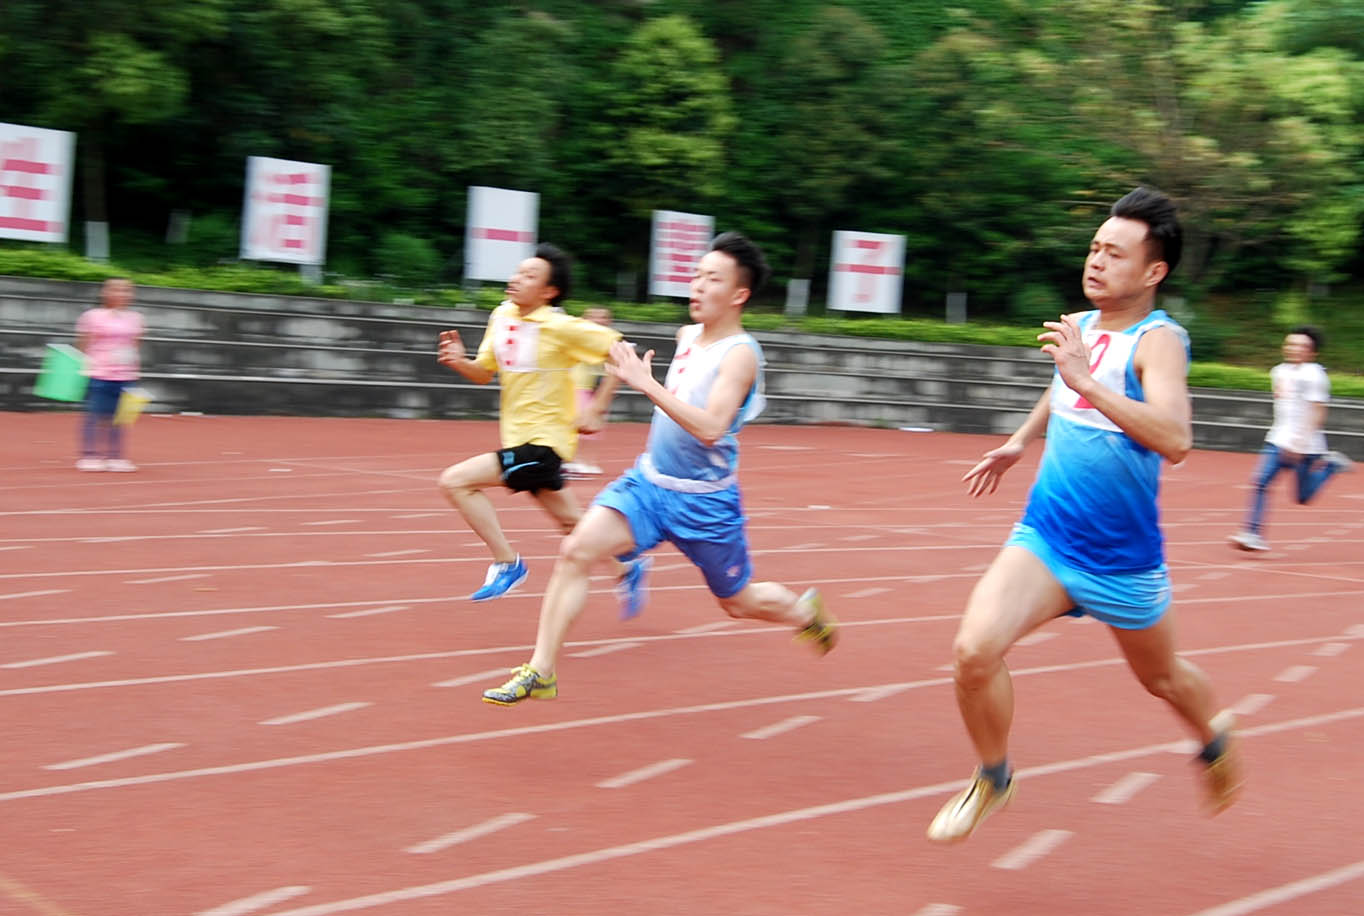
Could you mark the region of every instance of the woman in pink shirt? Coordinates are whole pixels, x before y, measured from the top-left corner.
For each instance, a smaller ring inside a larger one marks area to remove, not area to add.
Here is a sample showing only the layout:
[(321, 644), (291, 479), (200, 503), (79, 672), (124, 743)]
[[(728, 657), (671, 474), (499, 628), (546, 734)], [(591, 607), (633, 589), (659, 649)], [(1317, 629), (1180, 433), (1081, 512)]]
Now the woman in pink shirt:
[[(125, 386), (139, 378), (139, 342), (145, 328), (142, 316), (128, 308), (133, 298), (133, 284), (127, 278), (110, 278), (103, 283), (100, 306), (87, 310), (78, 318), (76, 346), (86, 355), (85, 374), (89, 377), (82, 434), (81, 456), (76, 465), (82, 471), (133, 471), (137, 468), (123, 456), (123, 430), (112, 422)], [(104, 448), (99, 448), (99, 439), (104, 441)]]

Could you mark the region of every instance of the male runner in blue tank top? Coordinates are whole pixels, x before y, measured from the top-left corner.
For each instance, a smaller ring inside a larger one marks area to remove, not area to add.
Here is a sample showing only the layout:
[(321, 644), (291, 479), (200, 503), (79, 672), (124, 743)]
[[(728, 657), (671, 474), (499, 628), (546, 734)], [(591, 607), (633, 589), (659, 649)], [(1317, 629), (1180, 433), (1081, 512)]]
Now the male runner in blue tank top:
[(1054, 380), (1020, 428), (964, 475), (972, 496), (992, 493), (1031, 441), (1046, 433), (1045, 449), (1023, 518), (971, 594), (954, 643), (954, 676), (959, 709), (981, 763), (967, 787), (943, 807), (926, 832), (936, 842), (963, 841), (990, 813), (1008, 803), (1015, 789), (1006, 750), (1013, 712), (1013, 691), (1004, 655), (1016, 641), (1050, 619), (1066, 613), (1087, 614), (1109, 625), (1133, 673), (1150, 693), (1168, 702), (1198, 739), (1208, 807), (1215, 814), (1233, 802), (1242, 781), (1228, 713), (1216, 714), (1212, 689), (1201, 670), (1176, 655), (1169, 580), (1158, 519), (1157, 496), (1161, 461), (1181, 462), (1192, 445), (1191, 408), (1186, 382), (1189, 353), (1187, 333), (1154, 305), (1158, 287), (1179, 261), (1183, 237), (1172, 202), (1161, 193), (1140, 187), (1117, 201), (1093, 238), (1083, 273), (1083, 293), (1096, 308), (1044, 323), (1043, 350), (1055, 360)]
[(789, 624), (823, 653), (834, 648), (837, 624), (824, 609), (818, 591), (812, 588), (800, 596), (776, 582), (753, 582), (737, 474), (739, 429), (763, 409), (762, 354), (757, 342), (741, 328), (743, 307), (770, 272), (759, 248), (736, 232), (716, 236), (708, 253), (700, 259), (691, 286), (689, 313), (695, 323), (678, 331), (676, 352), (663, 385), (653, 378), (650, 351), (641, 358), (630, 343), (618, 340), (611, 349), (607, 370), (649, 397), (655, 408), (646, 449), (632, 468), (606, 488), (563, 543), (542, 604), (535, 650), (530, 662), (515, 669), (507, 682), (482, 694), (486, 702), (508, 706), (528, 698), (549, 699), (557, 695), (556, 661), (566, 635), (587, 600), (590, 568), (600, 559), (615, 556), (627, 562), (668, 539), (700, 569), (721, 607), (731, 616)]

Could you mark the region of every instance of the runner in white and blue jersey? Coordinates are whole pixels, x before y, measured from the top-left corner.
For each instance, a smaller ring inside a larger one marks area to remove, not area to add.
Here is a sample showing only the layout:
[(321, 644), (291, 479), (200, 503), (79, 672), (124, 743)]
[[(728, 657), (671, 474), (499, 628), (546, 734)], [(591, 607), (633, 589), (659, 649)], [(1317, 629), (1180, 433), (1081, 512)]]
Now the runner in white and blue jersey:
[(1095, 309), (1044, 323), (1043, 349), (1055, 362), (1053, 381), (1022, 425), (1002, 446), (991, 450), (964, 477), (972, 496), (992, 493), (1032, 440), (1046, 434), (1045, 450), (1023, 517), (971, 594), (954, 643), (956, 695), (964, 723), (981, 762), (968, 785), (942, 808), (926, 832), (933, 842), (963, 841), (989, 814), (1008, 803), (1015, 788), (1007, 751), (1014, 696), (1004, 656), (1018, 639), (1063, 613), (1091, 616), (1109, 626), (1135, 675), (1149, 692), (1167, 702), (1203, 745), (1198, 757), (1209, 810), (1216, 814), (1234, 801), (1242, 782), (1228, 712), (1216, 713), (1212, 689), (1202, 671), (1175, 653), (1174, 625), (1157, 501), (1161, 463), (1182, 461), (1192, 446), (1191, 405), (1186, 383), (1190, 345), (1184, 329), (1154, 306), (1158, 287), (1178, 262), (1183, 238), (1173, 203), (1161, 193), (1140, 187), (1117, 201), (1093, 238), (1083, 272), (1083, 292)]
[(652, 350), (641, 358), (630, 343), (618, 341), (611, 349), (608, 371), (648, 396), (655, 406), (647, 447), (632, 468), (606, 488), (563, 544), (542, 605), (535, 649), (530, 662), (515, 669), (507, 683), (483, 692), (484, 701), (507, 706), (529, 698), (549, 699), (557, 695), (557, 659), (568, 630), (586, 603), (590, 567), (599, 560), (613, 556), (628, 562), (667, 539), (699, 568), (721, 607), (731, 616), (788, 624), (823, 653), (834, 647), (838, 629), (815, 588), (799, 595), (777, 582), (754, 582), (738, 481), (738, 430), (763, 409), (762, 353), (758, 343), (742, 329), (742, 309), (770, 272), (758, 246), (735, 232), (716, 237), (699, 262), (691, 284), (689, 315), (695, 323), (678, 331), (676, 354), (662, 385), (652, 376)]

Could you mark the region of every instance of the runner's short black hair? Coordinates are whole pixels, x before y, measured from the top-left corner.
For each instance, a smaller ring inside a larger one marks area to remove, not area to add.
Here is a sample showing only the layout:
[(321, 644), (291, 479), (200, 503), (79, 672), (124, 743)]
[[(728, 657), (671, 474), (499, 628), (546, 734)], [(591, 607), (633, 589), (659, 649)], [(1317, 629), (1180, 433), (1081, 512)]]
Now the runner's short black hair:
[(548, 243), (541, 243), (536, 246), (534, 257), (544, 260), (549, 263), (550, 267), (549, 285), (556, 287), (557, 293), (550, 304), (556, 307), (569, 296), (571, 289), (571, 261), (568, 255), (556, 246)]
[(1324, 341), (1322, 332), (1314, 326), (1310, 325), (1300, 325), (1293, 328), (1289, 331), (1289, 335), (1302, 335), (1311, 339), (1314, 353), (1319, 353)]
[(1178, 220), (1175, 204), (1162, 192), (1147, 187), (1138, 187), (1121, 198), (1111, 206), (1110, 216), (1141, 221), (1148, 225), (1147, 241), (1148, 260), (1163, 260), (1168, 266), (1167, 276), (1172, 273), (1180, 262), (1182, 251), (1182, 229)]
[(749, 289), (750, 297), (758, 292), (769, 279), (771, 271), (760, 248), (742, 234), (733, 231), (720, 234), (712, 240), (710, 250), (724, 253), (734, 258), (738, 265), (741, 275), (741, 285)]

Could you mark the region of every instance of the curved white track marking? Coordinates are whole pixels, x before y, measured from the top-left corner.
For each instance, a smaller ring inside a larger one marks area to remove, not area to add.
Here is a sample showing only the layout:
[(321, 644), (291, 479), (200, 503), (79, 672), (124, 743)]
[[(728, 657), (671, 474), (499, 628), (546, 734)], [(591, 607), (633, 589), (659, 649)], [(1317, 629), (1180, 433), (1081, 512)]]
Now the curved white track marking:
[(165, 576), (150, 578), (125, 580), (125, 584), (156, 584), (168, 582), (207, 578), (211, 575), (207, 573), (187, 573), (185, 574)]
[(262, 632), (277, 630), (276, 626), (266, 625), (242, 628), (224, 631), (219, 631), (189, 636), (180, 637), (180, 641), (204, 641), (252, 634)]
[(1319, 669), (1315, 666), (1307, 665), (1296, 665), (1288, 668), (1278, 674), (1274, 679), (1276, 682), (1293, 683), (1300, 682), (1315, 673)]
[(407, 848), (406, 852), (414, 854), (430, 854), (519, 824), (535, 818), (534, 814), (518, 813), (508, 813), (486, 821)]
[(47, 589), (45, 590), (40, 590), (0, 595), (0, 600), (21, 599), (69, 593), (71, 589)]
[(0, 668), (17, 669), (62, 663), (112, 655), (113, 651), (98, 650), (78, 653), (0, 664)]
[(1274, 905), (1294, 900), (1301, 897), (1364, 877), (1364, 860), (1350, 865), (1274, 888), (1234, 901), (1200, 911), (1192, 916), (1243, 916)]
[[(330, 916), (413, 900), (436, 897), (464, 890), (583, 867), (632, 856), (693, 844), (746, 832), (946, 794), (960, 789), (959, 780), (771, 814), (639, 841), (418, 886), (413, 886), (275, 913), (271, 916)], [(1019, 770), (1020, 778), (1034, 778), (1168, 752), (1169, 744), (1158, 744)], [(1241, 735), (1262, 734), (1322, 724), (1320, 716), (1243, 731)], [(1364, 716), (1364, 707), (1330, 714), (1333, 721)], [(1252, 910), (1229, 910), (1225, 912), (1206, 911), (1195, 916), (1239, 916)], [(1352, 872), (1344, 881), (1359, 876)], [(1364, 868), (1362, 862), (1350, 869)], [(1337, 884), (1342, 879), (1332, 872)]]
[(757, 740), (764, 740), (805, 726), (821, 720), (821, 716), (807, 715), (799, 715), (741, 734), (741, 738)]
[(246, 916), (310, 892), (311, 888), (306, 886), (288, 886), (260, 893), (200, 912), (195, 916)]
[(54, 770), (64, 770), (80, 768), (163, 752), (184, 747), (182, 743), (169, 742), (150, 745), (52, 764), (44, 765), (43, 769)]
[(1240, 716), (1248, 716), (1253, 715), (1261, 710), (1275, 699), (1275, 695), (1257, 693), (1247, 695), (1230, 708), (1235, 713)]
[(387, 605), (378, 607), (327, 615), (329, 618), (340, 619), (356, 618), (400, 611), (409, 610), (411, 605)]
[(344, 703), (277, 717), (261, 721), (259, 725), (274, 726), (292, 724), (331, 716), (371, 706), (372, 703), (365, 701)]
[[(532, 645), (520, 645), (307, 663), (292, 665), (88, 682), (83, 682), (0, 689), (0, 697), (216, 679), (342, 668), (499, 654), (521, 655), (534, 649)], [(674, 634), (628, 637), (566, 643), (565, 648), (623, 643), (644, 643), (681, 639), (739, 636), (790, 632), (787, 628), (775, 625), (752, 629), (694, 634)], [(1199, 656), (1316, 644), (1336, 637), (1318, 637), (1271, 642), (1181, 650), (1181, 656)], [(1124, 658), (1109, 658), (1020, 669), (1013, 674), (1040, 674), (1124, 664)], [(829, 695), (860, 694), (885, 690), (897, 691), (910, 688), (950, 683), (949, 677), (935, 679), (865, 686), (836, 691)], [(956, 620), (956, 615), (942, 618), (911, 618), (865, 622), (861, 625), (880, 625), (937, 619)], [(0, 667), (25, 666), (32, 663), (11, 663)], [(843, 622), (843, 628), (857, 625)]]
[(644, 644), (637, 642), (621, 642), (584, 650), (578, 652), (568, 653), (567, 657), (576, 658), (589, 658), (609, 654), (620, 651), (636, 648)]
[(613, 789), (626, 787), (676, 770), (691, 764), (693, 760), (682, 758), (676, 758), (662, 761), (615, 776), (597, 783), (597, 788)]
[(1113, 805), (1126, 803), (1139, 792), (1161, 778), (1158, 774), (1137, 771), (1127, 774), (1116, 782), (1092, 797), (1093, 802)]
[(992, 867), (1008, 870), (1021, 870), (1050, 853), (1073, 835), (1071, 831), (1056, 829), (1047, 829), (1036, 834), (1014, 849), (992, 862)]

